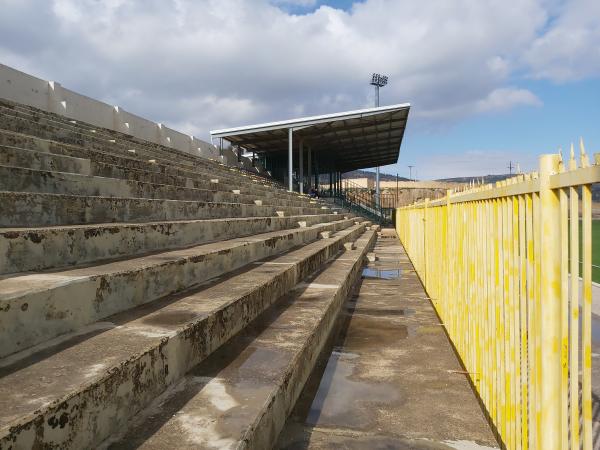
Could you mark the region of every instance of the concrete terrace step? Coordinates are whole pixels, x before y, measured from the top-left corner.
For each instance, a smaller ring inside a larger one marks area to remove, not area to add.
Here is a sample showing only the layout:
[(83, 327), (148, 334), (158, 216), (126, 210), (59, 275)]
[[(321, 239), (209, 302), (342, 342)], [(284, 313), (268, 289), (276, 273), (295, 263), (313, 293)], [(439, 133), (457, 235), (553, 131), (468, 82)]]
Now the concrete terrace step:
[(137, 255), (155, 251), (200, 244), (209, 242), (298, 227), (302, 227), (353, 217), (352, 215), (321, 214), (283, 217), (260, 217), (141, 223), (119, 223), (73, 226), (30, 228), (16, 228), (0, 229), (0, 274), (40, 270), (96, 262), (106, 259)]
[(316, 240), (321, 232), (332, 232), (347, 228), (354, 224), (353, 218), (339, 221), (239, 238), (95, 265), (59, 271), (17, 274), (3, 277), (0, 281), (0, 339), (2, 343), (0, 358), (104, 318), (110, 315), (185, 289), (213, 277), (218, 276), (257, 260), (277, 254)]
[(28, 227), (118, 222), (140, 222), (190, 220), (232, 217), (246, 217), (275, 216), (278, 210), (287, 215), (297, 215), (320, 214), (331, 211), (322, 206), (309, 204), (305, 207), (293, 207), (269, 205), (266, 200), (262, 205), (253, 204), (154, 199), (132, 198), (118, 198), (91, 196), (74, 196), (58, 194), (15, 192), (0, 192), (0, 227)]
[(163, 159), (184, 164), (192, 165), (202, 158), (202, 162), (210, 161), (203, 158), (162, 145), (145, 141), (113, 130), (108, 130), (62, 116), (29, 107), (25, 108), (18, 106), (11, 109), (0, 104), (0, 127), (39, 137), (50, 138), (54, 136), (57, 140), (78, 145), (100, 144), (105, 145), (110, 142), (115, 149), (124, 145), (135, 146), (143, 153), (148, 152), (157, 156), (161, 155)]
[[(0, 106), (0, 119), (2, 115), (25, 120), (34, 125), (34, 131), (28, 134), (36, 134), (41, 125), (54, 126), (63, 142), (72, 140), (72, 133), (89, 141), (104, 143), (108, 142), (117, 147), (137, 148), (141, 155), (153, 155), (169, 161), (179, 163), (188, 163), (194, 165), (200, 164), (209, 168), (224, 168), (234, 172), (237, 176), (241, 175), (273, 186), (284, 187), (281, 183), (271, 178), (240, 167), (227, 166), (218, 161), (208, 159), (162, 145), (136, 138), (130, 135), (69, 119), (69, 118), (22, 105), (16, 105), (13, 109), (8, 109)], [(4, 128), (14, 128), (14, 125), (4, 123)], [(28, 128), (21, 123), (20, 129), (26, 132)], [(71, 140), (64, 134), (71, 135)], [(4, 121), (0, 120), (1, 127)]]
[[(108, 153), (60, 143), (0, 130), (0, 152), (9, 151), (14, 154), (18, 148), (22, 148), (26, 151), (44, 153), (39, 157), (51, 158), (53, 154), (59, 158), (68, 156), (80, 159), (89, 159), (91, 167), (88, 172), (84, 171), (62, 170), (62, 171), (94, 175), (106, 177), (129, 179), (161, 184), (170, 184), (182, 186), (223, 190), (230, 192), (234, 189), (240, 189), (242, 193), (262, 195), (266, 197), (270, 197), (275, 195), (298, 200), (308, 201), (307, 197), (274, 188), (259, 180), (253, 180), (239, 174), (232, 173), (227, 169), (222, 168), (216, 169), (199, 168), (192, 170), (188, 168), (183, 169), (172, 165), (166, 165), (159, 162), (150, 164), (149, 160), (130, 157), (131, 153), (123, 154)], [(25, 163), (29, 155), (24, 155), (20, 160), (22, 164), (6, 164), (12, 166), (29, 168)], [(53, 161), (54, 165), (59, 166), (60, 161)], [(212, 183), (211, 179), (217, 179), (219, 183)]]
[(8, 109), (0, 107), (0, 128), (43, 138), (106, 151), (116, 151), (122, 153), (134, 148), (141, 157), (148, 158), (158, 158), (168, 162), (168, 164), (195, 169), (200, 166), (212, 170), (228, 170), (239, 177), (240, 175), (272, 184), (278, 184), (265, 178), (237, 168), (226, 166), (217, 162), (213, 161), (168, 147), (140, 140), (128, 135), (109, 130), (103, 129), (81, 122), (75, 122), (66, 118), (41, 111), (31, 112), (25, 112), (18, 109)]
[[(154, 184), (122, 179), (108, 178), (71, 173), (44, 171), (14, 167), (0, 166), (0, 191), (49, 193), (54, 194), (89, 196), (124, 197), (201, 201), (212, 202), (245, 203), (251, 204), (256, 200), (263, 200), (258, 196), (224, 191), (201, 189), (161, 184)], [(275, 196), (268, 199), (269, 205), (282, 206), (295, 206), (300, 207), (308, 204), (305, 200), (281, 198)]]
[(341, 308), (352, 286), (358, 281), (365, 255), (377, 237), (375, 231), (367, 231), (356, 243), (356, 249), (343, 253), (318, 273), (296, 287), (273, 305), (240, 333), (204, 361), (195, 367), (180, 381), (137, 415), (123, 435), (110, 439), (101, 446), (111, 449), (163, 449), (173, 446), (179, 449), (219, 448), (224, 449), (267, 449), (273, 446), (328, 338)]
[(45, 171), (54, 171), (78, 173), (84, 175), (91, 175), (90, 159), (78, 158), (70, 156), (59, 155), (16, 147), (4, 146), (0, 146), (0, 164), (4, 166), (19, 167)]
[[(181, 166), (160, 160), (153, 155), (143, 157), (137, 153), (132, 153), (127, 150), (117, 150), (112, 148), (113, 144), (109, 143), (96, 149), (49, 140), (4, 130), (0, 130), (0, 145), (12, 148), (20, 148), (59, 155), (90, 159), (92, 162), (108, 164), (122, 168), (142, 170), (152, 172), (183, 176), (194, 179), (202, 179), (208, 181), (213, 178), (218, 177), (221, 183), (226, 182), (233, 183), (237, 186), (246, 185), (261, 189), (266, 192), (275, 190), (284, 191), (280, 189), (273, 189), (268, 183), (261, 179), (254, 179), (231, 170), (225, 166), (205, 167), (201, 165), (197, 167)], [(105, 167), (100, 168), (105, 171)]]
[[(276, 197), (306, 203), (316, 203), (307, 196), (289, 192), (285, 190), (274, 188), (253, 182), (244, 181), (239, 178), (235, 180), (223, 177), (215, 173), (202, 175), (188, 172), (158, 173), (142, 169), (127, 168), (101, 162), (93, 161), (91, 165), (91, 175), (160, 184), (167, 184), (179, 186), (230, 192), (239, 189), (241, 194), (254, 195), (260, 198), (271, 198)], [(216, 182), (210, 181), (214, 179), (219, 180)]]
[[(123, 426), (131, 416), (140, 410), (218, 347), (243, 328), (274, 301), (344, 248), (343, 243), (354, 241), (363, 233), (365, 227), (363, 223), (336, 233), (332, 238), (319, 240), (273, 259), (249, 266), (225, 278), (207, 282), (205, 286), (116, 315), (64, 341), (50, 342), (33, 353), (27, 352), (3, 359), (0, 368), (0, 448), (91, 448)], [(334, 282), (340, 284), (339, 272)]]

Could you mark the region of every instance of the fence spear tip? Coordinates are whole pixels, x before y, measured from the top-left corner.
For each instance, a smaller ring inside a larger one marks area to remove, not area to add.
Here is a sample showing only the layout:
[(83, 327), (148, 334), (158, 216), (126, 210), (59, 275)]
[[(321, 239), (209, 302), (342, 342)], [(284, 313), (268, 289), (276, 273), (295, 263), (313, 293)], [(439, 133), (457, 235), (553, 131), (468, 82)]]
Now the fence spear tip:
[(575, 157), (574, 145), (575, 144), (571, 143), (570, 150), (569, 169), (569, 170), (573, 170), (577, 169), (577, 163)]
[(585, 150), (584, 142), (582, 137), (580, 137), (580, 145), (581, 163), (581, 167), (589, 167), (589, 159)]

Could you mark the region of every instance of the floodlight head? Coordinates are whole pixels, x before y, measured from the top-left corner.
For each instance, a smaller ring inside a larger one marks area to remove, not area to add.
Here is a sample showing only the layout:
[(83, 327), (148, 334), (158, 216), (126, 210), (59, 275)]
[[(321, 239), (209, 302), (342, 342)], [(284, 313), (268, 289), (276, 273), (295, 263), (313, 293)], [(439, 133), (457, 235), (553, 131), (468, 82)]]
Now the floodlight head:
[(380, 74), (374, 73), (373, 72), (372, 79), (370, 83), (370, 84), (375, 86), (382, 87), (386, 85), (388, 81), (388, 77)]

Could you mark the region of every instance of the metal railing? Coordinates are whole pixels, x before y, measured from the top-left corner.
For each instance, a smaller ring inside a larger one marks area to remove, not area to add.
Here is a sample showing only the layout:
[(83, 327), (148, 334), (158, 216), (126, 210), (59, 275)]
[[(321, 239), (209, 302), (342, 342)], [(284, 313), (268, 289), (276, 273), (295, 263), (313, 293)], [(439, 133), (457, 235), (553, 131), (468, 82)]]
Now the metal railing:
[(502, 445), (509, 449), (592, 449), (591, 346), (592, 293), (591, 216), (592, 209), (591, 184), (600, 181), (600, 155), (595, 155), (596, 164), (590, 165), (581, 142), (581, 165), (578, 169), (572, 148), (570, 159), (564, 163), (560, 155), (543, 155), (540, 159), (540, 172), (522, 175), (491, 185), (482, 185), (457, 193), (449, 191), (446, 197), (432, 202), (430, 200), (396, 209), (396, 225), (398, 234), (422, 281), (466, 369)]
[(337, 196), (341, 201), (342, 205), (383, 225), (392, 223), (394, 210), (396, 205), (396, 196), (393, 194), (380, 193), (379, 202), (377, 202), (375, 191), (355, 183), (348, 179), (342, 179), (342, 189)]

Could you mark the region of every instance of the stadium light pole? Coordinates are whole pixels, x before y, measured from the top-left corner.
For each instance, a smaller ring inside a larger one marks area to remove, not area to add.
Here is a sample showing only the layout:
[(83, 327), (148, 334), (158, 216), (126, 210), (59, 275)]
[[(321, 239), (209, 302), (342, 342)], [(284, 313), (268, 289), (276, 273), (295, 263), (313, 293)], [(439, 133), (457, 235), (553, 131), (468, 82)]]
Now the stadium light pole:
[(290, 127), (288, 130), (288, 190), (293, 193), (293, 181), (292, 177), (293, 171), (293, 128)]
[[(379, 89), (387, 85), (388, 77), (377, 73), (373, 73), (372, 78), (370, 84), (375, 87), (375, 107), (379, 107)], [(380, 203), (380, 168), (381, 167), (377, 166), (376, 171), (376, 206), (379, 207)]]

